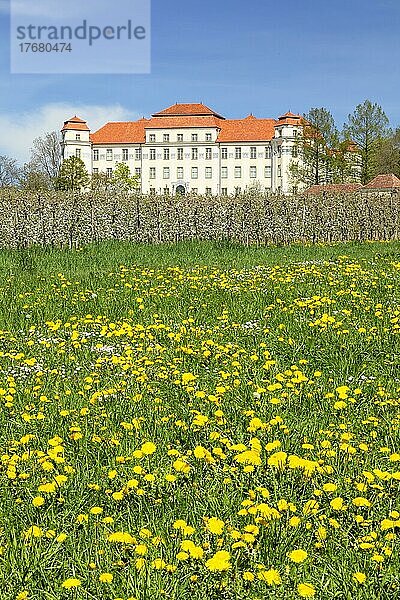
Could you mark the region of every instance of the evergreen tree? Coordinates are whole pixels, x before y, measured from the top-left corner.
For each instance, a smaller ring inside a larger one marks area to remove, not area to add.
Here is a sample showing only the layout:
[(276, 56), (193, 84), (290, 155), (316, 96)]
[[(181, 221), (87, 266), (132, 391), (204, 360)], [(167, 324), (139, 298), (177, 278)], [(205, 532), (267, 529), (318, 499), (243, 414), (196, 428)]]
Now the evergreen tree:
[(364, 185), (366, 183), (377, 174), (377, 159), (379, 152), (379, 148), (382, 141), (390, 135), (389, 120), (380, 105), (373, 103), (369, 100), (365, 100), (363, 103), (358, 105), (353, 113), (348, 116), (348, 120), (343, 128), (343, 132), (346, 138), (354, 142), (359, 148), (362, 163), (361, 168), (361, 180)]
[(393, 135), (383, 140), (379, 144), (379, 148), (377, 154), (375, 163), (377, 172), (380, 173), (393, 173), (399, 177), (400, 177), (400, 128), (398, 128)]
[(294, 156), (298, 155), (299, 161), (293, 161), (290, 167), (290, 171), (295, 184), (303, 184), (307, 186), (324, 183), (331, 181), (334, 168), (334, 155), (333, 150), (337, 146), (338, 134), (332, 115), (326, 108), (311, 108), (309, 112), (303, 115), (302, 134), (297, 138), (295, 147)]

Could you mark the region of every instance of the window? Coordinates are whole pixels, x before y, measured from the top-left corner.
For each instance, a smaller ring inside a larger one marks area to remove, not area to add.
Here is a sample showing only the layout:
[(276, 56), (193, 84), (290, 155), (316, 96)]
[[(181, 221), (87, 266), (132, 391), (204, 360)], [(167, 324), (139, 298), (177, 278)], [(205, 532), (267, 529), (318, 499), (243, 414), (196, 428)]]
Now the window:
[(122, 152), (122, 160), (124, 161), (128, 161), (128, 149), (123, 149)]
[(206, 141), (212, 141), (212, 134), (210, 133), (206, 133)]
[(212, 178), (212, 167), (206, 167), (205, 172), (205, 178), (210, 179)]
[(221, 167), (221, 178), (228, 178), (228, 168), (226, 167)]
[(150, 179), (155, 179), (156, 177), (156, 168), (154, 167), (150, 167), (149, 176)]
[(257, 148), (255, 147), (250, 147), (250, 158), (252, 159), (256, 159), (257, 157)]
[(226, 147), (222, 147), (224, 148), (221, 148), (221, 158), (223, 159), (227, 159), (228, 157), (228, 149)]
[(155, 142), (156, 140), (156, 135), (154, 134), (149, 134), (149, 142), (152, 143), (150, 142)]
[(235, 178), (241, 178), (242, 174), (242, 171), (240, 166), (239, 166), (235, 167), (235, 169), (234, 174)]
[(193, 179), (197, 179), (198, 177), (198, 167), (192, 167), (191, 172), (191, 178)]
[(141, 160), (141, 148), (136, 148), (135, 151), (135, 159), (137, 160)]
[(271, 157), (271, 146), (267, 146), (266, 148), (265, 146), (265, 157), (266, 159), (270, 159)]
[(281, 165), (278, 165), (278, 169), (277, 171), (278, 177), (281, 177)]
[(241, 147), (236, 147), (235, 150), (235, 158), (237, 159), (241, 159), (242, 155), (241, 151)]
[(205, 192), (207, 195), (211, 195), (212, 193), (212, 188), (210, 187), (206, 187)]
[(223, 196), (227, 196), (227, 188), (225, 187), (223, 187), (221, 191), (221, 192)]
[(197, 160), (198, 158), (198, 148), (192, 148), (192, 160)]
[(184, 175), (184, 172), (183, 167), (177, 167), (177, 179), (183, 179)]
[(150, 194), (155, 194), (155, 189), (156, 188), (152, 187), (150, 189)]
[(141, 176), (141, 169), (140, 167), (136, 167), (135, 170), (135, 175), (140, 176)]
[(100, 150), (97, 149), (93, 150), (93, 159), (94, 161), (98, 161), (99, 159), (99, 151)]
[(165, 187), (163, 191), (164, 195), (169, 195), (169, 187)]
[(183, 160), (183, 148), (177, 148), (177, 159), (179, 160)]
[(156, 152), (154, 148), (151, 148), (150, 151), (150, 160), (155, 160), (156, 158)]
[(281, 157), (282, 153), (282, 148), (280, 144), (277, 148), (277, 153), (278, 157)]
[(165, 142), (169, 142), (170, 140), (170, 135), (168, 134), (163, 134), (163, 141)]
[(241, 193), (241, 187), (235, 187), (235, 194), (238, 195)]
[(107, 177), (110, 178), (111, 178), (113, 173), (113, 169), (111, 168), (107, 168), (106, 173)]
[(206, 149), (205, 157), (208, 161), (209, 160), (212, 158), (212, 149), (208, 147)]
[(163, 152), (164, 158), (164, 160), (169, 160), (170, 156), (170, 152), (169, 148), (164, 148), (164, 154)]
[(298, 155), (298, 149), (296, 145), (294, 145), (293, 147), (292, 145), (291, 152), (293, 157), (297, 157)]
[(81, 158), (81, 149), (79, 148), (77, 148), (75, 152), (75, 154), (77, 158)]
[(196, 133), (192, 133), (191, 137), (192, 141), (198, 141), (198, 134)]
[(164, 167), (163, 170), (163, 179), (169, 179), (170, 177), (170, 171), (169, 167)]
[(106, 159), (107, 161), (111, 161), (113, 158), (113, 150), (111, 149), (107, 149), (106, 152)]
[(271, 176), (271, 166), (267, 165), (266, 167), (265, 165), (264, 173), (264, 177), (266, 178), (270, 178)]
[(92, 172), (94, 175), (98, 174), (99, 170), (98, 168), (93, 168)]
[(76, 134), (76, 140), (80, 140), (81, 139), (81, 135), (80, 134)]
[(183, 134), (179, 133), (177, 135), (177, 140), (178, 142), (182, 142), (183, 140)]
[(257, 177), (257, 170), (256, 166), (250, 166), (250, 178), (254, 179), (255, 178)]

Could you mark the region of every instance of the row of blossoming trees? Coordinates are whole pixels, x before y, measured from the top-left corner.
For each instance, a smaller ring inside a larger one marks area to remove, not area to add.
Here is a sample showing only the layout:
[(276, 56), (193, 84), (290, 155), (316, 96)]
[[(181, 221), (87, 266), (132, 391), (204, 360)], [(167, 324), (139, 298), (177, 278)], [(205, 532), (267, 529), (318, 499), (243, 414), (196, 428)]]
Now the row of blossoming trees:
[(400, 194), (384, 196), (369, 194), (356, 194), (312, 196), (284, 196), (268, 195), (253, 191), (234, 197), (208, 197), (191, 195), (183, 197), (132, 195), (104, 193), (37, 193), (5, 190), (0, 192), (0, 246), (12, 248), (34, 245), (79, 246), (87, 243), (110, 239), (149, 243), (173, 242), (186, 239), (207, 240), (228, 240), (248, 244), (345, 241), (350, 240), (379, 240), (400, 239)]

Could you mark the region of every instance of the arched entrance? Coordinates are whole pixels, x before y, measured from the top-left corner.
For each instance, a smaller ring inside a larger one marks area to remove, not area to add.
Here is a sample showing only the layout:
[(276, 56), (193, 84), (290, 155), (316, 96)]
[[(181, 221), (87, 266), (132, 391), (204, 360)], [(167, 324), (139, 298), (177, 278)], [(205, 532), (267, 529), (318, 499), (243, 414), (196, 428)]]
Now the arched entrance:
[(175, 190), (175, 193), (181, 195), (185, 195), (185, 187), (182, 185), (178, 185)]

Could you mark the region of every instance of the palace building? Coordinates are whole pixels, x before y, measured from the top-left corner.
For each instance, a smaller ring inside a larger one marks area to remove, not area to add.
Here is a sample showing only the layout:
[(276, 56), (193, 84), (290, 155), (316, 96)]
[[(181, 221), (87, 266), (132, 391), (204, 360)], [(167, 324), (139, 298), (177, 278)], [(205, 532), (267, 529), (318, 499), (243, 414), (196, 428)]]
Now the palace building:
[(153, 114), (151, 118), (130, 122), (109, 122), (92, 134), (86, 122), (76, 116), (66, 121), (62, 129), (62, 150), (64, 159), (74, 156), (80, 157), (84, 162), (89, 174), (104, 172), (111, 178), (116, 164), (123, 162), (129, 166), (131, 173), (140, 176), (141, 191), (145, 193), (183, 194), (191, 192), (227, 195), (240, 192), (254, 186), (264, 191), (287, 193), (293, 191), (288, 168), (296, 153), (295, 139), (301, 132), (301, 116), (288, 112), (277, 119), (257, 118), (251, 114), (244, 119), (227, 119), (203, 104), (177, 104)]

